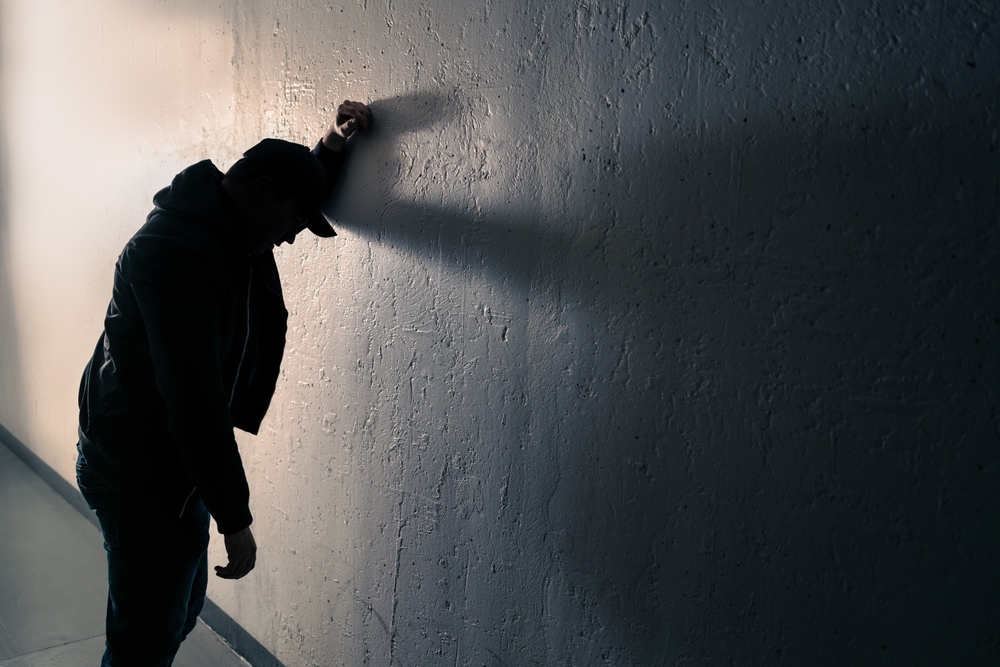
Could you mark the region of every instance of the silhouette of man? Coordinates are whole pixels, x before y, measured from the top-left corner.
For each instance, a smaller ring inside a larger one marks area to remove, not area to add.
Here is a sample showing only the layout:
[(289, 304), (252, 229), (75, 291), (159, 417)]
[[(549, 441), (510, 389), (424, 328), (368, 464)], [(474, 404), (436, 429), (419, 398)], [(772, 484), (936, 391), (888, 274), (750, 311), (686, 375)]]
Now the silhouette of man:
[(109, 590), (103, 667), (167, 667), (195, 623), (205, 600), (210, 515), (224, 537), (229, 564), (214, 568), (220, 578), (239, 579), (255, 568), (256, 544), (250, 529), (249, 490), (233, 431), (234, 427), (256, 434), (273, 394), (284, 346), (287, 317), (272, 249), (306, 229), (323, 238), (336, 234), (320, 211), (342, 163), (346, 141), (356, 130), (367, 132), (372, 118), (366, 105), (345, 100), (328, 131), (314, 149), (270, 138), (254, 146), (224, 175), (208, 159), (187, 168), (153, 198), (154, 209), (118, 258), (103, 332), (81, 381), (77, 477), (79, 488), (99, 519), (108, 555)]

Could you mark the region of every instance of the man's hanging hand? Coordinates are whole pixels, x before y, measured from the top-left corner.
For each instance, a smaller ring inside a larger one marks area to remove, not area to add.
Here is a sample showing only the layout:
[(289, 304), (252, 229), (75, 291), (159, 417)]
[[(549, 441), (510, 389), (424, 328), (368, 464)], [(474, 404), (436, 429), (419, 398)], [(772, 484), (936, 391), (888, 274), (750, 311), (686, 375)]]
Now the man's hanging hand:
[(249, 527), (240, 531), (225, 535), (224, 539), (229, 561), (225, 567), (215, 566), (217, 576), (227, 579), (240, 579), (250, 572), (255, 567), (257, 547), (251, 531)]

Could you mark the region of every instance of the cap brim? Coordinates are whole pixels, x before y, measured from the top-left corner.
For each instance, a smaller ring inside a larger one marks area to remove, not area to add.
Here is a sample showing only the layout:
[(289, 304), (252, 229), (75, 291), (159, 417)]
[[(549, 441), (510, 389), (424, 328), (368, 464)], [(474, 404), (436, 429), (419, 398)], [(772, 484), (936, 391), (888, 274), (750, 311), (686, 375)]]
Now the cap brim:
[(317, 212), (310, 215), (307, 227), (312, 233), (319, 237), (328, 238), (336, 236), (336, 233), (333, 228), (322, 213)]

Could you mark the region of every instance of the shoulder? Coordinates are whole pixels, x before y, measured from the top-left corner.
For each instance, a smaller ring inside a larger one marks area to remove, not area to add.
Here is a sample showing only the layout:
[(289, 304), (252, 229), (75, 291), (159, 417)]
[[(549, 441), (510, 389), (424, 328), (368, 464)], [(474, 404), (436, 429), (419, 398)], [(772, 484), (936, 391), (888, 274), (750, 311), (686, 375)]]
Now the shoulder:
[(225, 249), (216, 237), (202, 226), (166, 211), (157, 210), (151, 213), (147, 221), (125, 246), (118, 260), (118, 270), (128, 282), (141, 278), (155, 282), (175, 282), (182, 283), (194, 280), (201, 282), (228, 283), (231, 272)]

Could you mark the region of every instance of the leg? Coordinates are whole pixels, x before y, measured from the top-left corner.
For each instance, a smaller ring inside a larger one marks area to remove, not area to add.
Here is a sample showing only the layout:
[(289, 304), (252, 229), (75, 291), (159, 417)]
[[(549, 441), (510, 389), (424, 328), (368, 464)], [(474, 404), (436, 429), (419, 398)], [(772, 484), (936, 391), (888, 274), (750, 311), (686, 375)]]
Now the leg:
[(124, 497), (119, 506), (118, 547), (109, 549), (109, 593), (111, 600), (108, 628), (108, 649), (115, 659), (109, 662), (109, 667), (139, 664), (169, 667), (181, 643), (193, 627), (203, 604), (207, 577), (208, 513), (201, 502), (186, 511), (184, 517), (177, 516), (180, 504)]
[(135, 496), (108, 489), (84, 463), (78, 462), (78, 482), (91, 507), (96, 509), (104, 533), (109, 567), (109, 594), (107, 614), (107, 648), (102, 665), (106, 667), (169, 667), (182, 641), (193, 627), (203, 604), (207, 580), (208, 512), (200, 501), (190, 503), (183, 516), (178, 517), (184, 496), (175, 502), (176, 493)]
[[(187, 617), (182, 630), (182, 640), (193, 630), (203, 607), (206, 595), (208, 579), (207, 542), (206, 548), (202, 553), (200, 560), (196, 567), (187, 608)], [(203, 503), (199, 500), (186, 510), (192, 514), (192, 520), (196, 522), (203, 522), (206, 527), (205, 532), (207, 537), (209, 523), (209, 514)]]

